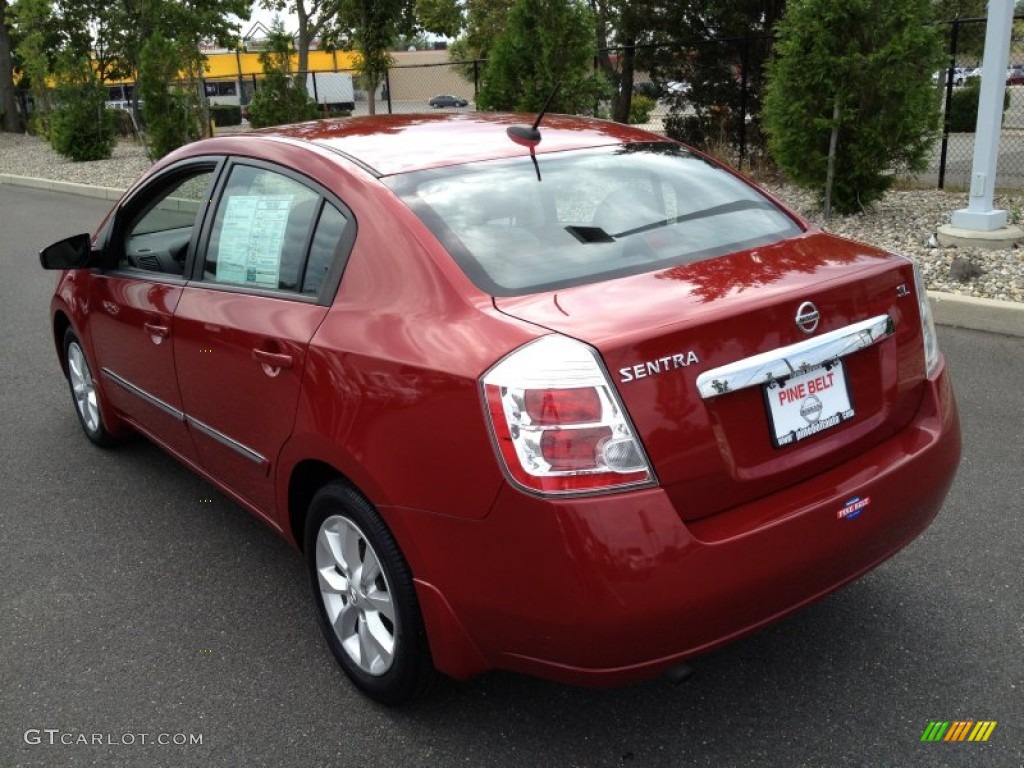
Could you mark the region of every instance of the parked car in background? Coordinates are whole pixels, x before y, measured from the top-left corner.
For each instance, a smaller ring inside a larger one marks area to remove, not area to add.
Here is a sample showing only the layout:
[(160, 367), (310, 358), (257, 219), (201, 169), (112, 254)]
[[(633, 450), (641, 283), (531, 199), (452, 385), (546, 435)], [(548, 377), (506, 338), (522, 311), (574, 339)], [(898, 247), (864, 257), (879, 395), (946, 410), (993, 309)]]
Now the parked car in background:
[(666, 96), (670, 97), (688, 93), (691, 89), (689, 82), (673, 81), (668, 81), (664, 83), (664, 91)]
[(465, 99), (460, 98), (453, 95), (442, 94), (433, 97), (428, 101), (429, 105), (434, 108), (450, 108), (457, 107), (459, 108), (468, 106), (469, 102)]
[[(969, 73), (973, 69), (962, 67), (955, 67), (952, 71), (952, 79), (954, 87), (963, 85)], [(938, 85), (945, 85), (947, 82), (947, 76), (950, 70), (944, 69), (933, 74), (932, 79), (933, 84)]]
[(648, 80), (643, 81), (638, 81), (633, 83), (633, 92), (642, 95), (655, 99), (661, 98), (664, 89), (656, 82)]
[[(960, 430), (955, 399), (919, 270), (907, 258), (824, 232), (731, 170), (669, 139), (628, 126), (579, 117), (547, 116), (536, 130), (507, 114), (393, 115), (319, 122), (190, 143), (157, 162), (119, 201), (96, 232), (68, 238), (41, 251), (42, 266), (62, 270), (50, 306), (50, 332), (77, 418), (90, 442), (110, 447), (131, 430), (143, 434), (212, 483), (303, 552), (316, 616), (329, 648), (352, 682), (373, 699), (395, 705), (421, 694), (437, 670), (459, 679), (501, 668), (571, 683), (613, 685), (675, 671), (684, 660), (764, 627), (841, 587), (883, 562), (922, 532), (940, 510), (960, 459)], [(850, 633), (885, 616), (847, 616)]]
[(1024, 85), (1024, 66), (1020, 65), (1016, 65), (1008, 68), (1006, 75), (1006, 85), (1011, 86)]

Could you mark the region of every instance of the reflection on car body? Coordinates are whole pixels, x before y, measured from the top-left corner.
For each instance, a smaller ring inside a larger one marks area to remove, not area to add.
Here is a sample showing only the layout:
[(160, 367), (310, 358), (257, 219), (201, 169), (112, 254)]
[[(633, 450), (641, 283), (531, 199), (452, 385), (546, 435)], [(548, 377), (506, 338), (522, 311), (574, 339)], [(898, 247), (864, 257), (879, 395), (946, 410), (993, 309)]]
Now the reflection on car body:
[(448, 108), (457, 107), (459, 108), (468, 106), (468, 100), (451, 95), (442, 94), (432, 97), (428, 102), (431, 107), (436, 108)]

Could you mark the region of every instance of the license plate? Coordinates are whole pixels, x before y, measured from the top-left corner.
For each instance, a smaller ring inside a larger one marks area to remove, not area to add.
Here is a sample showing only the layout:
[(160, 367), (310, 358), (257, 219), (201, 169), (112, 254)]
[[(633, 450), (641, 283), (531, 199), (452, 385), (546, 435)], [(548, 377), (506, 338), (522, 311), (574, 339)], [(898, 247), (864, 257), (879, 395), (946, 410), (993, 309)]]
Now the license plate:
[(792, 444), (834, 427), (854, 417), (854, 412), (842, 363), (837, 361), (827, 366), (819, 367), (798, 375), (793, 376), (781, 383), (773, 382), (764, 388), (773, 443), (778, 448)]

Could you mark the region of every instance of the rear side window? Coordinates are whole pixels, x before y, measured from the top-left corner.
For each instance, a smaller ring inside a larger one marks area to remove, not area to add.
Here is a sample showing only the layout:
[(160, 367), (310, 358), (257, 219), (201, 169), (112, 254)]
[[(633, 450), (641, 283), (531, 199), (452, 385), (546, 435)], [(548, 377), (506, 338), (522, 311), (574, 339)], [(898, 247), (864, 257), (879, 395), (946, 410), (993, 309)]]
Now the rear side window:
[(521, 295), (689, 263), (723, 254), (770, 244), (801, 232), (795, 222), (756, 189), (684, 149), (666, 142), (537, 155), (541, 181), (529, 156), (403, 174), (384, 180), (430, 228), (478, 287), (495, 296)]
[(329, 202), (325, 202), (314, 234), (301, 292), (308, 295), (317, 295), (334, 261), (336, 251), (347, 222), (346, 217)]

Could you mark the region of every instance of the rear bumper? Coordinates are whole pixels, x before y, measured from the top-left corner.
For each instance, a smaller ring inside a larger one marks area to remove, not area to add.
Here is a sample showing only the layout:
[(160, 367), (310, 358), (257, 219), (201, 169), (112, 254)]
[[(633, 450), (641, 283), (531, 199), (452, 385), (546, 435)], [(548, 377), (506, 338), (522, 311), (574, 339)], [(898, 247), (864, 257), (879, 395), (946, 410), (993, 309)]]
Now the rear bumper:
[[(658, 488), (612, 496), (554, 501), (529, 496), (509, 487), (503, 489), (487, 519), (470, 521), (394, 508), (384, 511), (409, 559), (416, 578), (436, 664), (459, 679), (494, 666), (562, 681), (590, 685), (612, 685), (656, 676), (679, 661), (759, 629), (844, 585), (891, 556), (923, 531), (941, 508), (960, 457), (960, 427), (946, 368), (928, 384), (918, 414), (907, 429), (851, 461), (783, 491), (696, 522), (684, 523), (663, 491)], [(857, 514), (842, 514), (854, 498), (869, 501)]]

